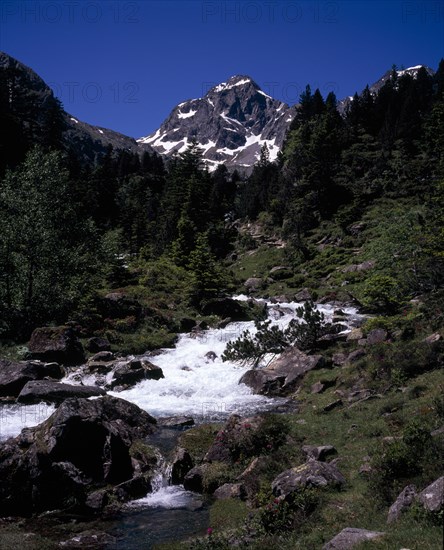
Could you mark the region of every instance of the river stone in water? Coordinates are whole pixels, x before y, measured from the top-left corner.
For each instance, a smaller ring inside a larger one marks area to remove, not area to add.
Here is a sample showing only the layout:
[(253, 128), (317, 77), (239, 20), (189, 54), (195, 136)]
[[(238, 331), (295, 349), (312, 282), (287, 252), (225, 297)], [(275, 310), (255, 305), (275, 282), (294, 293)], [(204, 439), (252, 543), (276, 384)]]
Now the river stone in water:
[[(94, 400), (72, 398), (64, 401), (51, 417), (37, 427), (25, 429), (18, 437), (6, 441), (0, 447), (0, 515), (27, 515), (57, 509), (85, 510), (88, 495), (100, 489), (112, 491), (114, 487), (136, 479), (137, 461), (130, 449), (136, 440), (146, 437), (155, 431), (155, 419), (135, 405), (117, 398), (107, 396)], [(147, 472), (142, 481), (149, 481), (152, 474)], [(124, 486), (128, 496), (130, 487)]]
[(16, 362), (5, 360), (0, 360), (0, 397), (17, 397), (27, 382), (34, 380), (40, 380), (48, 377), (58, 379), (63, 378), (63, 369), (56, 363), (45, 363), (38, 361)]
[(37, 404), (43, 401), (49, 403), (60, 403), (68, 398), (77, 397), (82, 397), (87, 398), (95, 396), (103, 396), (106, 392), (97, 386), (89, 386), (71, 385), (48, 380), (28, 381), (17, 398), (17, 402), (25, 404)]

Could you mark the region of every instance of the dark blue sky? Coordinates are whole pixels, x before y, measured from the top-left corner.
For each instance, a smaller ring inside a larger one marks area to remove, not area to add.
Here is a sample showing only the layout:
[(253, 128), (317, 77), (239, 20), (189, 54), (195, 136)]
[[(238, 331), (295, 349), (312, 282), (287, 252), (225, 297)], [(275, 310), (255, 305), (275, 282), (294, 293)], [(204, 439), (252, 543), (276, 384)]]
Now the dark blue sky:
[(350, 95), (375, 81), (394, 64), (407, 67), (425, 63), (435, 69), (444, 53), (444, 3), (436, 0), (308, 1), (278, 0), (164, 0), (121, 1), (74, 0), (1, 0), (0, 5), (0, 48), (32, 68), (46, 81), (52, 85), (67, 111), (80, 119), (136, 137), (147, 135), (156, 129), (178, 102), (204, 95), (208, 88), (236, 74), (250, 75), (268, 94), (292, 104), (297, 102), (300, 93), (307, 83), (320, 88), (324, 95), (333, 89), (339, 98)]

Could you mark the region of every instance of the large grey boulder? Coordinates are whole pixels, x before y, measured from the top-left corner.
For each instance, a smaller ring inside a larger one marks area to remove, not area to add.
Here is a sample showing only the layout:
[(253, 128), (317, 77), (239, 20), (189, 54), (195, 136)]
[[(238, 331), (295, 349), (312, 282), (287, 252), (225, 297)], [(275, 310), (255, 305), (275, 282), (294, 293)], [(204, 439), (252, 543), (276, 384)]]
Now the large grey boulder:
[(405, 512), (411, 505), (415, 499), (417, 494), (416, 489), (413, 485), (407, 485), (399, 495), (396, 500), (391, 506), (389, 510), (387, 519), (387, 523), (392, 523), (398, 520), (403, 512)]
[(419, 493), (418, 498), (419, 502), (423, 505), (426, 510), (432, 512), (439, 512), (443, 509), (444, 497), (444, 475), (436, 480), (423, 490)]
[(320, 355), (307, 355), (294, 347), (291, 347), (270, 363), (267, 367), (263, 368), (252, 369), (246, 372), (242, 377), (239, 382), (247, 385), (256, 393), (271, 396), (285, 396), (294, 392), (301, 383), (305, 375), (311, 370), (324, 367), (326, 365), (326, 361), (324, 357)]
[(63, 377), (63, 370), (57, 363), (45, 363), (38, 361), (15, 362), (6, 360), (0, 360), (0, 397), (17, 397), (27, 382), (47, 378), (59, 379)]
[[(97, 507), (106, 502), (106, 498), (87, 498), (102, 489), (118, 498), (130, 498), (132, 488), (136, 491), (135, 497), (139, 496), (141, 484), (148, 488), (152, 473), (144, 466), (150, 462), (139, 454), (143, 445), (137, 441), (155, 432), (155, 419), (135, 405), (117, 398), (107, 396), (94, 400), (72, 398), (64, 401), (51, 417), (37, 427), (23, 430), (18, 437), (9, 439), (0, 446), (0, 516), (27, 515), (55, 509), (88, 511), (88, 501)], [(133, 443), (137, 443), (137, 449), (133, 451)], [(134, 479), (143, 476), (142, 480)]]
[(326, 487), (341, 488), (345, 483), (345, 479), (339, 470), (331, 464), (313, 460), (283, 472), (276, 477), (272, 483), (272, 491), (275, 496), (283, 496), (286, 498), (298, 491), (307, 487)]
[(134, 385), (145, 379), (149, 379), (158, 380), (164, 377), (162, 369), (156, 365), (146, 360), (140, 359), (134, 359), (117, 367), (116, 368), (113, 375), (113, 379), (111, 382), (111, 388), (121, 387), (126, 388)]
[(363, 529), (349, 528), (345, 528), (325, 545), (323, 546), (322, 550), (349, 550), (366, 541), (374, 540), (384, 536), (385, 533), (381, 532), (371, 531)]
[(60, 326), (58, 327), (44, 327), (36, 328), (32, 333), (28, 347), (33, 358), (45, 361), (54, 361), (62, 364), (71, 365), (82, 364), (85, 360), (84, 350), (73, 329), (67, 326)]
[(28, 381), (21, 391), (17, 399), (18, 403), (29, 404), (36, 404), (43, 401), (49, 403), (60, 403), (66, 399), (73, 397), (80, 397), (87, 398), (95, 396), (103, 396), (106, 392), (97, 386), (89, 386), (73, 385), (47, 380), (40, 380), (36, 381)]

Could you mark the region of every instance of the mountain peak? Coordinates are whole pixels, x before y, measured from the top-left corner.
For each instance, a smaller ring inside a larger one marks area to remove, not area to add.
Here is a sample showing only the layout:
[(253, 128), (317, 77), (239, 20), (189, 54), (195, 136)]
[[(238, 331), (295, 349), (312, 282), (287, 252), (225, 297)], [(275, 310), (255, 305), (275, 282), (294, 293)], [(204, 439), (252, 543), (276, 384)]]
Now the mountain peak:
[(262, 146), (267, 145), (271, 160), (275, 160), (285, 138), (286, 132), (295, 115), (294, 109), (264, 93), (249, 75), (234, 75), (226, 81), (215, 86), (202, 98), (189, 100), (181, 103), (173, 109), (170, 115), (155, 132), (137, 141), (142, 144), (149, 144), (161, 155), (169, 156), (184, 152), (192, 140), (197, 139), (205, 162), (211, 171), (221, 164), (249, 171), (259, 158)]
[(237, 87), (244, 86), (252, 86), (256, 89), (259, 89), (259, 86), (254, 82), (252, 78), (247, 75), (234, 75), (228, 79), (228, 81), (219, 84), (210, 89), (207, 95), (214, 93), (218, 93), (224, 91)]

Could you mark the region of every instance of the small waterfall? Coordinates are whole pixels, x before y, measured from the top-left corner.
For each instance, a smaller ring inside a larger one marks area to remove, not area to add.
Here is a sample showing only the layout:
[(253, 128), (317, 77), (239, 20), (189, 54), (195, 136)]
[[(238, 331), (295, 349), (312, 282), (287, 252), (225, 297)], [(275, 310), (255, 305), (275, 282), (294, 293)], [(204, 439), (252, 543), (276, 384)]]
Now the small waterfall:
[(170, 485), (173, 465), (157, 450), (158, 461), (158, 465), (151, 481), (152, 491), (143, 498), (127, 503), (126, 507), (130, 509), (142, 509), (147, 507), (172, 509), (181, 508), (194, 508), (196, 503), (199, 498), (196, 494), (185, 490), (182, 485)]

